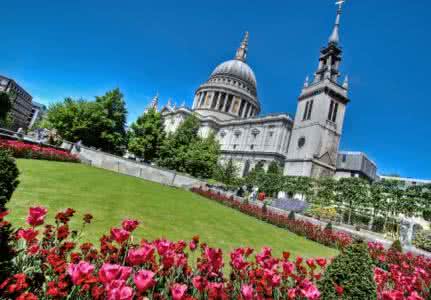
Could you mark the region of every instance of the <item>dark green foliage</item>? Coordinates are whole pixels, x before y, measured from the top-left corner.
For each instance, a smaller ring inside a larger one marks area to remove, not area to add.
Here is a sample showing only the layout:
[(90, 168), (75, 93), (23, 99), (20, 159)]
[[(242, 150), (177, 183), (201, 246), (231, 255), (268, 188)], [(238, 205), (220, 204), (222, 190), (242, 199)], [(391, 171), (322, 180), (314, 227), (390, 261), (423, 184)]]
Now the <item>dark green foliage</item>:
[(269, 166), (267, 172), (269, 174), (274, 174), (281, 175), (282, 173), (281, 167), (280, 166), (278, 162), (274, 161), (272, 161)]
[(320, 205), (321, 207), (328, 206), (334, 203), (336, 199), (335, 200), (336, 192), (335, 194), (335, 189), (337, 182), (331, 177), (322, 177), (317, 180), (316, 185), (316, 191), (315, 192), (316, 196), (314, 200), (314, 203)]
[(431, 220), (431, 210), (429, 209), (427, 209), (423, 211), (423, 217), (426, 221), (430, 222)]
[(373, 221), (372, 227), (372, 231), (377, 232), (383, 232), (385, 220), (383, 217), (376, 217)]
[(217, 164), (220, 151), (220, 147), (213, 134), (206, 138), (202, 138), (198, 136), (199, 124), (199, 120), (194, 114), (185, 119), (174, 133), (169, 135), (163, 142), (160, 148), (160, 154), (156, 164), (161, 166), (190, 174), (197, 177), (208, 178), (212, 176)]
[(127, 113), (123, 96), (119, 89), (115, 89), (102, 96), (97, 96), (95, 101), (75, 100), (71, 98), (66, 98), (63, 102), (54, 104), (49, 107), (45, 118), (41, 123), (41, 127), (55, 129), (62, 138), (71, 142), (82, 141), (83, 145), (94, 147), (113, 154), (122, 154), (125, 150), (127, 143), (127, 137), (125, 128)]
[(220, 152), (220, 145), (216, 140), (214, 135), (210, 134), (207, 138), (199, 138), (194, 141), (188, 148), (185, 157), (185, 171), (190, 174), (196, 177), (203, 178), (208, 178), (212, 177), (217, 165), (218, 160)]
[(8, 94), (4, 92), (0, 92), (0, 121), (4, 121), (7, 118), (8, 114), (12, 108), (12, 102)]
[[(321, 298), (327, 300), (336, 300), (340, 299), (353, 300), (359, 299), (364, 300), (372, 300), (377, 299), (376, 290), (376, 285), (374, 278), (373, 270), (374, 268), (372, 260), (368, 252), (367, 247), (364, 243), (354, 243), (346, 248), (340, 255), (336, 257), (332, 263), (328, 267), (324, 274), (323, 278), (319, 283), (319, 289), (321, 292)], [(342, 297), (340, 298), (335, 289), (335, 285), (343, 287), (344, 291)]]
[(348, 208), (348, 215), (347, 222), (353, 225), (352, 214), (354, 214), (356, 208), (360, 206), (367, 205), (369, 200), (368, 186), (368, 182), (364, 179), (353, 177), (348, 178), (342, 178), (338, 181), (336, 189), (337, 191), (337, 202), (340, 203), (344, 202)]
[(295, 218), (295, 213), (292, 211), (290, 211), (288, 215), (288, 220), (294, 221), (296, 217)]
[[(14, 159), (9, 155), (7, 151), (0, 149), (0, 213), (6, 211), (6, 204), (10, 199), (14, 191), (19, 183), (18, 179), (19, 172)], [(11, 233), (12, 235), (12, 229), (10, 224), (6, 225), (0, 225), (0, 282), (2, 282), (7, 276), (8, 271), (11, 265), (10, 262), (13, 257), (13, 253), (9, 244)]]
[(423, 230), (425, 231), (418, 232), (415, 237), (413, 241), (413, 244), (417, 247), (426, 251), (430, 252), (431, 250), (431, 231), (427, 230)]
[(228, 186), (234, 186), (237, 184), (238, 180), (237, 173), (238, 175), (238, 168), (234, 163), (232, 159), (229, 159), (227, 162), (221, 163), (217, 165), (216, 170), (214, 173), (214, 179), (227, 185)]
[(6, 204), (10, 199), (16, 187), (18, 186), (19, 182), (17, 179), (19, 172), (16, 166), (15, 160), (11, 157), (7, 151), (0, 149), (0, 209), (4, 209)]
[(326, 230), (332, 231), (333, 230), (332, 225), (333, 227), (332, 222), (328, 222), (325, 227), (325, 231)]
[(135, 155), (149, 162), (158, 158), (161, 145), (165, 136), (161, 114), (152, 108), (137, 119), (130, 127), (128, 143), (128, 150)]
[(402, 246), (400, 240), (395, 240), (392, 244), (390, 248), (390, 250), (397, 252), (402, 252)]

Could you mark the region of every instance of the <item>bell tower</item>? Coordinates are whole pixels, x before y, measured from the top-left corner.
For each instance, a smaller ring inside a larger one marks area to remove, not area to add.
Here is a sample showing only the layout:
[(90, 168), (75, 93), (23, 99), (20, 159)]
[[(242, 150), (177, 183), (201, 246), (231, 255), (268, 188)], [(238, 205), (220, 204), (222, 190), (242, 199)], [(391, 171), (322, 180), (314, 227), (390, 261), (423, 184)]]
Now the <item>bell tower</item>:
[(323, 176), (331, 176), (335, 173), (337, 156), (343, 125), (346, 107), (349, 101), (348, 94), (348, 80), (347, 75), (343, 83), (339, 82), (340, 74), (339, 70), (342, 56), (339, 33), (343, 1), (339, 1), (335, 24), (326, 47), (321, 48), (318, 67), (311, 82), (306, 78), (298, 100), (297, 108), (284, 170), (285, 175), (318, 177)]

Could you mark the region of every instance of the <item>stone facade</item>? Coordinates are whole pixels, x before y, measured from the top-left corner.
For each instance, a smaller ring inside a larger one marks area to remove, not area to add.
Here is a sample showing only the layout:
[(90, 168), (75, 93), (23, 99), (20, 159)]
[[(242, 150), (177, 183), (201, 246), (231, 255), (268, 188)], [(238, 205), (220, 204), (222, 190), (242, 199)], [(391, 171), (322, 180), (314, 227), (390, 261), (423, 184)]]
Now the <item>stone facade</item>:
[(245, 175), (259, 162), (263, 162), (266, 169), (272, 161), (277, 161), (284, 169), (284, 174), (294, 176), (334, 176), (337, 168), (337, 158), (348, 97), (348, 83), (347, 76), (343, 83), (339, 83), (341, 57), (342, 51), (339, 45), (339, 32), (341, 9), (339, 7), (334, 28), (327, 45), (321, 50), (318, 67), (311, 82), (307, 78), (300, 94), (294, 119), (287, 113), (260, 116), (261, 106), (258, 96), (257, 83), (254, 72), (246, 63), (249, 36), (247, 32), (234, 58), (225, 62), (216, 67), (207, 81), (196, 89), (192, 107), (188, 108), (184, 106), (175, 109), (170, 102), (160, 110), (164, 119), (165, 129), (169, 132), (175, 131), (187, 116), (193, 113), (201, 120), (200, 135), (205, 137), (214, 132), (220, 143), (222, 155), (221, 160), (233, 159), (240, 169), (240, 175)]

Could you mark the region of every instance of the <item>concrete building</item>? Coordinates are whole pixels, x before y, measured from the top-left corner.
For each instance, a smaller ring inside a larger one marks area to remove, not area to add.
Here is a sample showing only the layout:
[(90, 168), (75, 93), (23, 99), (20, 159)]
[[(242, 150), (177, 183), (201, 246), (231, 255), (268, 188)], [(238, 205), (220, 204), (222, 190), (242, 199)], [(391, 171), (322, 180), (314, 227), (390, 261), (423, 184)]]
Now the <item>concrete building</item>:
[[(327, 44), (320, 52), (317, 69), (311, 82), (307, 77), (298, 99), (295, 117), (287, 113), (260, 115), (261, 107), (261, 100), (258, 95), (257, 80), (252, 68), (247, 64), (249, 34), (246, 33), (233, 59), (224, 62), (217, 66), (206, 81), (196, 89), (191, 109), (182, 105), (178, 108), (169, 101), (161, 110), (164, 121), (165, 129), (169, 132), (175, 131), (185, 118), (193, 113), (199, 118), (201, 125), (199, 133), (203, 138), (214, 132), (221, 145), (222, 160), (233, 159), (240, 168), (240, 175), (245, 175), (259, 162), (263, 162), (266, 169), (272, 161), (277, 161), (284, 169), (284, 174), (294, 176), (335, 176), (337, 170), (338, 152), (346, 109), (349, 100), (348, 93), (349, 87), (347, 75), (343, 81), (339, 82), (342, 51), (340, 44), (340, 19), (342, 11), (340, 5), (337, 11), (335, 24)], [(355, 169), (349, 170), (370, 178), (375, 177), (375, 170), (367, 169), (369, 167), (352, 165)], [(370, 161), (361, 157), (361, 164)]]
[(379, 178), (383, 180), (391, 180), (400, 181), (403, 185), (407, 187), (419, 185), (431, 185), (431, 180), (419, 179), (394, 176), (388, 176), (380, 175)]
[(338, 153), (337, 160), (335, 178), (358, 177), (366, 179), (371, 182), (372, 182), (378, 179), (377, 172), (377, 165), (371, 160), (362, 152), (354, 152), (342, 151)]
[(32, 96), (27, 92), (18, 84), (13, 80), (9, 78), (0, 75), (0, 91), (7, 92), (10, 96), (13, 103), (12, 112), (13, 124), (11, 129), (16, 130), (20, 128), (27, 129), (32, 111)]
[(28, 128), (32, 128), (33, 125), (37, 122), (42, 119), (47, 110), (47, 107), (44, 105), (33, 101), (32, 104), (32, 109), (30, 117), (28, 119)]

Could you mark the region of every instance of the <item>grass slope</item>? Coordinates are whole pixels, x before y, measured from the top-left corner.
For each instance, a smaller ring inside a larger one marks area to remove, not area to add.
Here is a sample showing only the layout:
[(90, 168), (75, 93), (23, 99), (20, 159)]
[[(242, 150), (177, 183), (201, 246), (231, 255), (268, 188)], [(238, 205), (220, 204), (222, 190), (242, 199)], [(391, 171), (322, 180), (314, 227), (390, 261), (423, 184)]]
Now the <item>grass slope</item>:
[(56, 211), (69, 207), (76, 209), (79, 213), (72, 224), (79, 227), (81, 223), (81, 216), (88, 211), (94, 215), (94, 222), (86, 228), (84, 239), (97, 243), (99, 237), (113, 226), (117, 226), (126, 217), (139, 219), (142, 223), (135, 236), (141, 238), (152, 239), (163, 237), (173, 240), (189, 240), (193, 235), (197, 234), (212, 247), (221, 247), (225, 253), (238, 247), (247, 246), (259, 249), (264, 246), (271, 246), (277, 255), (286, 250), (294, 254), (307, 257), (334, 256), (337, 252), (331, 249), (297, 236), (287, 231), (265, 223), (187, 191), (173, 188), (131, 177), (83, 165), (77, 164), (30, 160), (18, 160), (21, 182), (10, 203), (11, 215), (9, 219), (17, 225), (23, 225), (29, 206), (40, 204), (49, 208), (51, 221)]

